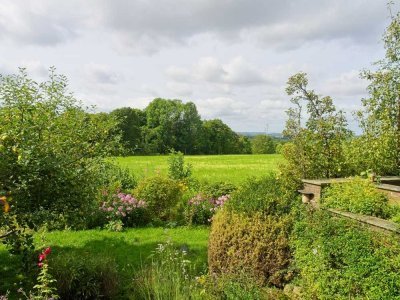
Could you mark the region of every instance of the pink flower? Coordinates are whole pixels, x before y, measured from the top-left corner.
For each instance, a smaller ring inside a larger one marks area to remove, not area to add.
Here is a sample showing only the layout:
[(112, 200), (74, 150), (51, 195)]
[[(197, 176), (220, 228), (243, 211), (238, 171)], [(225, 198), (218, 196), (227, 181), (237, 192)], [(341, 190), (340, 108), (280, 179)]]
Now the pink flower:
[(41, 262), (40, 263), (39, 261), (38, 266), (40, 269), (43, 265), (43, 263)]

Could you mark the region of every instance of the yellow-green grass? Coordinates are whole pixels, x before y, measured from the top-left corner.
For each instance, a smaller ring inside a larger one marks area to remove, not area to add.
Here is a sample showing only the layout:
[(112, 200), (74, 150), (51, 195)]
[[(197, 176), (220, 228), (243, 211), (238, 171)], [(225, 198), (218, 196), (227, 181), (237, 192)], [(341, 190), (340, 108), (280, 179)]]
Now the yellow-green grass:
[[(185, 156), (185, 162), (192, 164), (194, 178), (203, 181), (213, 182), (222, 181), (238, 184), (242, 182), (247, 178), (251, 176), (259, 177), (273, 171), (277, 171), (279, 164), (283, 161), (283, 157), (278, 154), (266, 154), (262, 155), (213, 155)], [(116, 160), (120, 165), (129, 169), (138, 179), (159, 173), (162, 174), (167, 174), (168, 164), (168, 156), (141, 156), (117, 157)]]
[[(205, 227), (180, 227), (171, 229), (155, 228), (141, 228), (129, 229), (123, 232), (111, 232), (103, 230), (61, 231), (55, 231), (44, 234), (44, 243), (42, 240), (42, 236), (38, 234), (35, 235), (35, 245), (52, 246), (52, 252), (49, 257), (49, 264), (51, 269), (51, 258), (57, 256), (73, 255), (78, 260), (87, 257), (98, 259), (99, 262), (113, 259), (118, 267), (118, 273), (123, 283), (130, 284), (135, 272), (140, 267), (148, 262), (149, 257), (156, 248), (158, 244), (164, 243), (169, 239), (178, 247), (182, 247), (188, 250), (189, 258), (197, 267), (200, 270), (205, 270), (207, 261), (207, 247), (209, 228)], [(16, 297), (15, 291), (19, 288), (18, 283), (20, 280), (18, 273), (18, 268), (19, 262), (17, 257), (9, 255), (4, 245), (0, 244), (0, 296), (10, 290), (12, 298)], [(37, 249), (38, 255), (41, 249)], [(33, 266), (36, 262), (32, 261)]]

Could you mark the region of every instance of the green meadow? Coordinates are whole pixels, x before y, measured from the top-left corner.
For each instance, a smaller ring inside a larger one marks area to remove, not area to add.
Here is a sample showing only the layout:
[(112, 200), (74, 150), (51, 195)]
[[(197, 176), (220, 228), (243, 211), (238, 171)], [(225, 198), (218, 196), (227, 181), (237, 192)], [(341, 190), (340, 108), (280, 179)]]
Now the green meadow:
[[(283, 161), (283, 157), (278, 154), (264, 154), (262, 155), (203, 155), (185, 156), (185, 162), (192, 164), (193, 177), (198, 180), (211, 182), (222, 181), (239, 184), (249, 177), (254, 176), (259, 177), (272, 171), (277, 171), (279, 164)], [(166, 175), (168, 171), (168, 156), (137, 156), (121, 157), (115, 158), (120, 165), (127, 168), (139, 179), (143, 177), (154, 175), (158, 173)]]

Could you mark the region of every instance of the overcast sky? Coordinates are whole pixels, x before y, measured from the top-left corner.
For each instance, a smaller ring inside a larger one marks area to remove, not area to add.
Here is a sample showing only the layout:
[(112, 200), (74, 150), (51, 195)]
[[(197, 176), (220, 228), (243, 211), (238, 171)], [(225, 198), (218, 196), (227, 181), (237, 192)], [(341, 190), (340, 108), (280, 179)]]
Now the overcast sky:
[(236, 131), (259, 131), (280, 132), (283, 128), (290, 101), (284, 90), (288, 76), (300, 71), (308, 72), (310, 87), (323, 95), (331, 95), (338, 107), (348, 112), (349, 121), (354, 129), (355, 123), (350, 112), (358, 108), (367, 83), (358, 78), (360, 70), (371, 67), (371, 63), (383, 57), (384, 53), (381, 37), (390, 20), (385, 0), (152, 0), (134, 0), (36, 1), (0, 0), (0, 74), (16, 73), (18, 67), (25, 66), (32, 77), (38, 80), (46, 78), (48, 67), (53, 66), (70, 79), (70, 87), (78, 99), (89, 105), (95, 104), (100, 112), (124, 106), (143, 108), (155, 97), (172, 98), (195, 102), (203, 119), (220, 118)]

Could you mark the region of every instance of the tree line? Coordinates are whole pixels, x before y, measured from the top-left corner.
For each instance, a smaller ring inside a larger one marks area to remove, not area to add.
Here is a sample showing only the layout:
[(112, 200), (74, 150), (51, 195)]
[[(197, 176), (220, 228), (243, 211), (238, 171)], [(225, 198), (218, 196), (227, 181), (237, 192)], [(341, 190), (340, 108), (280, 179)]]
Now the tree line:
[(254, 153), (261, 154), (274, 153), (277, 143), (271, 136), (261, 135), (252, 138), (236, 133), (220, 119), (202, 120), (197, 110), (196, 105), (192, 102), (183, 103), (181, 100), (156, 98), (143, 110), (127, 107), (119, 108), (107, 113), (95, 114), (100, 117), (111, 118), (118, 121), (113, 134), (120, 133), (123, 147), (117, 154), (131, 155), (136, 154), (164, 154), (169, 153), (171, 149), (187, 154), (247, 154)]

